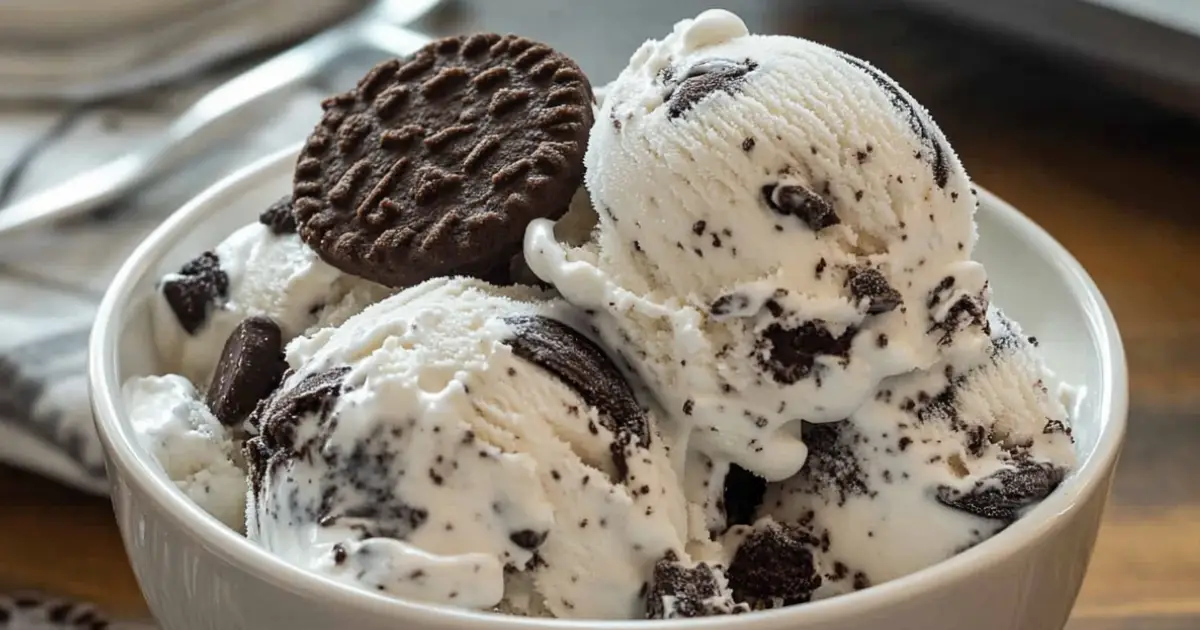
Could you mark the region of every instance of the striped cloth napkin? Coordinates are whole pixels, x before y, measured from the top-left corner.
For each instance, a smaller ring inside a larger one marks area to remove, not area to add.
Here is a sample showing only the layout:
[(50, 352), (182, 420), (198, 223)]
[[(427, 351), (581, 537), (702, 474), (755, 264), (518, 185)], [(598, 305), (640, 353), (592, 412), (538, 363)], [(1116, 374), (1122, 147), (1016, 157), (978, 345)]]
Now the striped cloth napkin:
[[(56, 227), (0, 237), (0, 464), (27, 469), (92, 494), (106, 493), (102, 455), (89, 406), (85, 374), (86, 344), (96, 307), (112, 276), (137, 243), (169, 214), (213, 182), (260, 157), (302, 140), (320, 116), (319, 100), (362, 68), (348, 67), (301, 90), (256, 130), (173, 173), (134, 196), (103, 210)], [(206, 72), (193, 69), (165, 85), (74, 105), (0, 103), (0, 207), (79, 172), (105, 163), (162, 129), (184, 106), (240, 68), (224, 68)], [(153, 628), (141, 623), (108, 620), (92, 606), (39, 594), (0, 594), (0, 630), (116, 629)]]
[[(55, 228), (0, 237), (0, 462), (26, 468), (89, 492), (105, 492), (103, 462), (88, 403), (84, 371), (87, 339), (95, 308), (113, 274), (137, 243), (172, 211), (217, 179), (257, 158), (302, 139), (318, 118), (321, 90), (306, 89), (258, 131), (168, 177), (140, 195), (97, 213)], [(0, 198), (12, 199), (115, 157), (171, 120), (176, 94), (159, 94), (144, 102), (64, 112), (14, 111), (0, 112), (0, 181), (11, 181), (11, 193)]]

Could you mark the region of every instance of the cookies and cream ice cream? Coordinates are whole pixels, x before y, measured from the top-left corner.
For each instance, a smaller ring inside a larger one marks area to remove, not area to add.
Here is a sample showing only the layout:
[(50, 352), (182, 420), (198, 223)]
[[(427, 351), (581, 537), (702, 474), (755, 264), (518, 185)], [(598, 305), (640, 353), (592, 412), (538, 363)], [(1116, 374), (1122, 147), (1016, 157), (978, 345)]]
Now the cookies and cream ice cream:
[(123, 393), (128, 412), (135, 424), (141, 445), (158, 461), (164, 472), (182, 492), (207, 512), (231, 528), (241, 531), (244, 527), (247, 486), (247, 479), (241, 460), (241, 443), (220, 424), (190, 381), (179, 375), (141, 377), (127, 383)]
[(1052, 492), (1075, 464), (1070, 417), (1034, 340), (992, 304), (985, 268), (973, 259), (975, 195), (962, 165), (927, 112), (878, 68), (840, 52), (798, 38), (751, 35), (736, 15), (709, 10), (640, 48), (597, 105), (578, 66), (546, 45), (517, 37), (483, 34), (443, 39), (411, 57), (379, 64), (354, 89), (324, 101), (325, 114), (297, 160), (293, 195), (159, 283), (152, 312), (164, 376), (134, 377), (125, 386), (126, 407), (144, 445), (182, 492), (255, 543), (304, 570), (384, 595), (510, 614), (581, 619), (676, 618), (741, 613), (837, 596), (926, 568), (994, 535)]
[(827, 562), (854, 568), (875, 583), (900, 577), (943, 560), (994, 535), (1018, 518), (1024, 508), (1048, 494), (1075, 462), (1069, 419), (1058, 388), (1036, 355), (1036, 342), (998, 310), (991, 310), (989, 350), (968, 366), (947, 364), (886, 379), (847, 421), (806, 427), (809, 455), (800, 473), (767, 489), (760, 515), (785, 523), (800, 523), (814, 535), (830, 542), (823, 554)]
[(247, 534), (268, 549), (309, 569), (395, 595), (478, 608), (498, 607), (504, 599), (506, 579), (533, 587), (524, 603), (510, 598), (508, 607), (536, 606), (560, 617), (627, 618), (641, 611), (641, 584), (656, 562), (669, 552), (685, 556), (687, 525), (683, 496), (655, 421), (602, 350), (563, 320), (574, 314), (551, 296), (521, 287), (501, 289), (473, 279), (431, 280), (371, 306), (338, 327), (295, 340), (288, 348), (290, 375), (252, 419), (258, 434), (248, 445), (252, 497)]
[(884, 378), (978, 352), (986, 337), (982, 325), (987, 275), (970, 257), (975, 239), (974, 195), (961, 163), (925, 111), (894, 82), (868, 64), (818, 44), (793, 37), (749, 35), (742, 21), (726, 11), (709, 11), (680, 23), (666, 39), (644, 43), (607, 91), (588, 147), (586, 181), (600, 221), (593, 239), (582, 247), (564, 247), (553, 237), (548, 220), (532, 223), (525, 248), (530, 267), (578, 307), (595, 310), (605, 340), (627, 356), (673, 416), (695, 427), (696, 446), (716, 459), (730, 460), (773, 481), (794, 475), (806, 458), (798, 421), (818, 423), (842, 420), (860, 406)]

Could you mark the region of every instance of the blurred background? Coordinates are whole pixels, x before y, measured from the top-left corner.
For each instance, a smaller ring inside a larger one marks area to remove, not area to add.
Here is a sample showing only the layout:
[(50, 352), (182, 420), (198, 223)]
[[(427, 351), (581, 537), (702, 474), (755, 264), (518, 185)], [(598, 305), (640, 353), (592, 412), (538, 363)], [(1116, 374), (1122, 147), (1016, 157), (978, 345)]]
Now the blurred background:
[[(1070, 630), (1200, 628), (1200, 364), (1200, 54), (1200, 0), (725, 0), (449, 0), (408, 26), (431, 36), (480, 30), (514, 32), (545, 41), (576, 58), (597, 86), (611, 79), (642, 40), (666, 34), (675, 21), (719, 5), (739, 13), (754, 32), (800, 35), (849, 51), (889, 72), (932, 112), (975, 180), (1037, 220), (1078, 257), (1102, 288), (1118, 318), (1131, 368), (1132, 409), (1129, 436), (1106, 522)], [(132, 11), (137, 2), (92, 0), (82, 16), (46, 8), (84, 3), (25, 0), (0, 3), (0, 207), (146, 142), (207, 89), (362, 7), (363, 1), (323, 0), (298, 11), (288, 1), (154, 2), (154, 16)], [(77, 329), (89, 322), (89, 311), (113, 268), (151, 225), (220, 176), (302, 137), (317, 118), (320, 95), (348, 87), (381, 53), (348, 53), (242, 134), (118, 202), (60, 228), (0, 237), (0, 325), (37, 313), (38, 299), (79, 302)], [(107, 499), (0, 464), (0, 589), (32, 588), (96, 602), (116, 615), (141, 616), (145, 611), (126, 563)], [(63, 251), (104, 246), (110, 254), (97, 264), (64, 264)], [(3, 392), (4, 360), (0, 355), (0, 417), (22, 411)], [(12, 297), (21, 283), (24, 296), (20, 308)]]

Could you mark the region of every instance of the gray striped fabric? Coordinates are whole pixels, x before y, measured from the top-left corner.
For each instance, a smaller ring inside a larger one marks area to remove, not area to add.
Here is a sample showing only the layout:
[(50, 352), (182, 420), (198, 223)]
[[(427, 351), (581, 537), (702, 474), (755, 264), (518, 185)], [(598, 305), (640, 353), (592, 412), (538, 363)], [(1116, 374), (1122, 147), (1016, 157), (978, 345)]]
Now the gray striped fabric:
[[(86, 217), (49, 229), (0, 237), (0, 464), (28, 469), (89, 493), (106, 492), (102, 457), (88, 402), (85, 374), (86, 344), (96, 307), (112, 276), (136, 244), (172, 211), (222, 177), (260, 157), (301, 140), (320, 116), (319, 101), (335, 85), (347, 85), (364, 68), (351, 66), (331, 72), (294, 96), (255, 131), (170, 175), (133, 197)], [(208, 72), (193, 72), (205, 59), (168, 67), (171, 72), (190, 71), (163, 86), (96, 99), (96, 86), (86, 87), (87, 103), (60, 107), (0, 103), (0, 206), (86, 169), (105, 163), (163, 128), (185, 106), (237, 68)], [(0, 594), (0, 630), (153, 630), (153, 622), (109, 619), (93, 605), (37, 594)], [(245, 39), (244, 28), (223, 43), (244, 49), (256, 43)], [(293, 0), (254, 0), (259, 6), (285, 4), (295, 15)], [(326, 10), (337, 4), (362, 4), (364, 0), (320, 0)], [(136, 84), (152, 77), (134, 73), (121, 78)], [(262, 34), (278, 40), (279, 28)], [(0, 69), (0, 83), (13, 87)], [(13, 91), (0, 86), (0, 98)], [(307, 14), (310, 28), (316, 11)], [(0, 45), (0, 66), (5, 58)], [(6, 9), (0, 5), (0, 22)]]
[[(93, 215), (50, 230), (0, 237), (0, 462), (26, 468), (90, 492), (104, 492), (103, 464), (88, 405), (84, 372), (86, 341), (95, 308), (110, 278), (134, 246), (171, 211), (215, 181), (250, 161), (302, 139), (318, 118), (320, 97), (329, 87), (306, 89), (255, 132), (156, 184), (138, 196)], [(100, 164), (162, 127), (196, 92), (215, 82), (215, 77), (177, 92), (168, 91), (126, 99), (104, 106), (64, 111), (0, 109), (0, 205), (83, 169)]]
[(18, 593), (11, 595), (0, 595), (0, 630), (152, 630), (157, 627), (152, 622), (138, 621), (122, 621), (109, 619), (95, 607), (87, 603), (61, 599), (36, 593)]

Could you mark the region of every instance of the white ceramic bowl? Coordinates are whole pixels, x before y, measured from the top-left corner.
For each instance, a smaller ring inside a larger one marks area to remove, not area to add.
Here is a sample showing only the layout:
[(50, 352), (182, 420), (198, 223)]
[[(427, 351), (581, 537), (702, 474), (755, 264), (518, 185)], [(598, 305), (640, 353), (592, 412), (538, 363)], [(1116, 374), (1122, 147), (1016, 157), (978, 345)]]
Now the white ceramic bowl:
[[(395, 600), (328, 581), (279, 560), (211, 518), (179, 492), (137, 442), (119, 395), (124, 379), (157, 371), (149, 334), (147, 301), (156, 279), (216, 243), (289, 189), (295, 149), (261, 160), (215, 185), (169, 218), (134, 253), (118, 273), (99, 310), (90, 344), (89, 373), (96, 419), (105, 450), (115, 512), (136, 576), (154, 614), (167, 630), (262, 630), (282, 627), (291, 630), (469, 628), (476, 630), (532, 630), (555, 626), (590, 630), (630, 630), (647, 622), (563, 622), (484, 614)], [(777, 630), (872, 630), (879, 628), (934, 630), (1058, 630), (1065, 623), (1087, 567), (1124, 434), (1127, 408), (1127, 378), (1123, 351), (1112, 315), (1089, 276), (1059, 244), (1021, 213), (981, 190), (979, 259), (987, 265), (998, 303), (1041, 340), (1050, 366), (1066, 381), (1083, 386), (1086, 393), (1076, 411), (1075, 430), (1081, 465), (1054, 494), (1001, 534), (947, 561), (904, 578), (841, 597), (786, 609), (743, 616), (653, 623), (660, 627)]]

